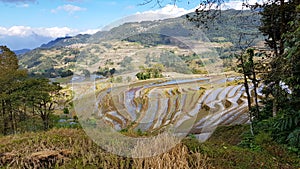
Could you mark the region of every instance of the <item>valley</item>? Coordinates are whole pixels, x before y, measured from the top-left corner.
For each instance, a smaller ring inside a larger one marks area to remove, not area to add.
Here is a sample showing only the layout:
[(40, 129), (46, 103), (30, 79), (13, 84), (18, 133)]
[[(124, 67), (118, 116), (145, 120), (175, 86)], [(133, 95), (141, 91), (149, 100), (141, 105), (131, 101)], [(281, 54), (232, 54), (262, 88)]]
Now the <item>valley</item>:
[[(285, 5), (269, 4), (262, 6), (251, 6), (253, 10), (207, 10), (188, 13), (182, 16), (160, 20), (131, 22), (116, 22), (93, 34), (81, 34), (57, 38), (36, 48), (11, 51), (6, 45), (0, 47), (0, 168), (271, 168), (299, 168), (300, 143), (299, 70), (299, 28), (298, 13), (300, 8), (298, 2), (279, 2)], [(72, 9), (58, 7), (51, 10), (52, 14)], [(87, 12), (87, 8), (76, 8), (77, 12)], [(76, 11), (69, 11), (70, 16)], [(135, 15), (142, 16), (143, 12)], [(144, 15), (151, 18), (151, 14)], [(164, 17), (168, 15), (155, 15)]]
[[(173, 135), (181, 139), (188, 135), (192, 134), (202, 142), (208, 139), (219, 125), (249, 124), (249, 118), (247, 97), (241, 76), (237, 71), (237, 58), (233, 55), (240, 50), (235, 41), (239, 30), (243, 28), (238, 25), (231, 27), (235, 19), (248, 18), (246, 22), (260, 18), (249, 11), (240, 12), (233, 10), (226, 10), (221, 18), (201, 29), (196, 27), (192, 22), (187, 22), (184, 16), (160, 21), (148, 21), (124, 24), (107, 31), (101, 31), (91, 35), (78, 35), (73, 37), (59, 38), (29, 52), (19, 56), (21, 67), (26, 68), (32, 77), (48, 77), (54, 82), (62, 82), (67, 91), (72, 90), (73, 104), (60, 106), (61, 108), (67, 107), (78, 120), (81, 126), (90, 136), (101, 135), (102, 128), (113, 129), (125, 136), (131, 133), (139, 132), (148, 135), (158, 136), (171, 130)], [(262, 41), (262, 34), (244, 39), (254, 38), (253, 45), (259, 45)], [(250, 86), (250, 97), (253, 104), (253, 87)], [(89, 134), (90, 130), (97, 133), (94, 129), (99, 129), (99, 134)], [(258, 30), (254, 28), (249, 31), (254, 34)], [(62, 110), (57, 109), (58, 115)], [(224, 25), (228, 29), (223, 29)], [(261, 58), (256, 56), (256, 60)]]

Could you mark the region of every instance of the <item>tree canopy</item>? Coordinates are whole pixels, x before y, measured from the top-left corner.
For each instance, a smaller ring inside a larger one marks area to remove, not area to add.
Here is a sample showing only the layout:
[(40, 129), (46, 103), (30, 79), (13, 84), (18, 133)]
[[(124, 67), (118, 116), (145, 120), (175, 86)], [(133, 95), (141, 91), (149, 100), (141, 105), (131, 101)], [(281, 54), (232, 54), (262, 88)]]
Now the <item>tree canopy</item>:
[(43, 129), (47, 130), (49, 127), (49, 123), (50, 117), (53, 112), (56, 103), (54, 98), (58, 96), (58, 91), (62, 88), (57, 84), (51, 83), (48, 79), (40, 78), (30, 78), (28, 75), (26, 70), (19, 69), (18, 60), (16, 54), (9, 49), (5, 46), (0, 46), (0, 83), (1, 87), (0, 92), (0, 119), (1, 123), (0, 129), (0, 133), (4, 135), (17, 133), (24, 130), (23, 124), (37, 117), (40, 117), (43, 123)]

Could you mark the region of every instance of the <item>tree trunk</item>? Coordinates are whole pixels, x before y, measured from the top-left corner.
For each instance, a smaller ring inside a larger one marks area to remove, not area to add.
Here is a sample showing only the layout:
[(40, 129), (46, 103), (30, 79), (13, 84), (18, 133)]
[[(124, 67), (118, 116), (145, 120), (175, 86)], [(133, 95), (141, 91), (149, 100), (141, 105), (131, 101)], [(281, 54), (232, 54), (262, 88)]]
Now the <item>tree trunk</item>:
[(274, 93), (275, 93), (273, 97), (274, 97), (273, 101), (272, 112), (273, 117), (276, 117), (277, 115), (277, 86), (275, 83), (275, 87), (274, 91), (275, 89)]
[(252, 135), (254, 135), (253, 128), (253, 116), (251, 108), (251, 98), (249, 90), (249, 88), (246, 75), (244, 73), (244, 82), (245, 90), (247, 95), (248, 109), (249, 113), (250, 125), (250, 130)]
[(243, 57), (243, 55), (242, 53), (240, 57), (241, 63), (241, 64), (243, 72), (244, 81), (245, 91), (247, 95), (248, 109), (249, 113), (250, 125), (250, 130), (252, 135), (254, 135), (253, 128), (253, 123), (252, 125), (253, 120), (252, 119), (253, 117), (251, 109), (251, 97), (249, 92), (249, 88), (247, 80), (247, 77), (245, 73), (245, 69)]
[(279, 93), (280, 84), (279, 86), (280, 81), (278, 80), (276, 80), (274, 86), (274, 91), (273, 98), (274, 96), (273, 103), (273, 109), (272, 107), (273, 113), (273, 117), (276, 117), (277, 116), (278, 108), (278, 99), (280, 96), (280, 91)]
[(13, 110), (11, 102), (11, 100), (7, 101), (10, 103), (8, 103), (9, 107), (9, 120), (11, 124), (11, 130), (13, 134), (16, 134), (16, 121)]
[(6, 117), (6, 115), (5, 102), (6, 101), (2, 100), (2, 109), (3, 123), (3, 129), (2, 133), (3, 135), (7, 135), (8, 133), (8, 125)]
[(47, 131), (49, 129), (49, 125), (48, 118), (46, 118), (43, 123), (44, 125), (44, 131)]
[(254, 67), (252, 71), (253, 73), (253, 78), (252, 82), (254, 86), (254, 97), (255, 101), (256, 113), (255, 115), (257, 119), (259, 116), (259, 108), (258, 101), (257, 88), (258, 86), (256, 77), (256, 73), (254, 69)]
[(43, 122), (43, 127), (44, 131), (47, 131), (49, 128), (49, 119), (47, 115), (43, 114), (41, 115)]
[[(286, 34), (286, 26), (285, 22), (286, 24), (285, 13), (285, 4), (284, 0), (280, 0), (280, 13), (281, 17), (279, 18), (281, 18), (280, 29), (280, 33), (282, 36), (285, 32)], [(279, 47), (279, 55), (282, 55), (284, 52), (284, 39), (282, 38), (280, 38)]]

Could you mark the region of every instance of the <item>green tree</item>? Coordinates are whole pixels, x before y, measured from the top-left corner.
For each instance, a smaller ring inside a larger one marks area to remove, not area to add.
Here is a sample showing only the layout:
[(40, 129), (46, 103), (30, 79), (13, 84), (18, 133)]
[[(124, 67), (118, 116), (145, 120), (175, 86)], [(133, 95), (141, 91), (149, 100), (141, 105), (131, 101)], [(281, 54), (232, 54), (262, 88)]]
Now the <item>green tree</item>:
[(86, 69), (83, 69), (82, 72), (85, 77), (90, 77), (90, 71)]
[(26, 102), (27, 107), (31, 110), (32, 117), (36, 116), (37, 115), (39, 116), (43, 123), (43, 128), (44, 130), (48, 130), (50, 126), (50, 118), (53, 113), (55, 108), (56, 108), (60, 95), (60, 91), (61, 87), (58, 83), (53, 83), (48, 80), (49, 79), (39, 78), (29, 78), (24, 81), (22, 90), (24, 93), (24, 99)]
[[(297, 103), (300, 103), (300, 56), (300, 24), (300, 17), (298, 14), (294, 19), (294, 20), (289, 22), (289, 24), (291, 28), (292, 29), (283, 36), (286, 40), (285, 47), (286, 51), (284, 54), (284, 60), (283, 62), (285, 66), (284, 66), (282, 70), (283, 80), (289, 87), (290, 90), (293, 98), (292, 101), (296, 103), (295, 108), (299, 110), (300, 109), (300, 105)], [(296, 13), (300, 14), (300, 6), (299, 4), (296, 8)]]
[[(49, 121), (54, 109), (57, 102), (57, 98), (59, 97), (59, 91), (61, 88), (59, 84), (55, 83), (51, 83), (48, 79), (36, 78), (32, 78), (28, 77), (27, 71), (19, 69), (18, 60), (16, 55), (11, 50), (4, 46), (0, 46), (0, 115), (0, 130), (1, 134), (5, 135), (10, 134), (14, 134), (20, 131), (26, 131), (27, 125), (25, 127), (24, 124), (28, 121), (35, 120), (36, 115), (38, 115), (43, 123), (44, 129), (46, 131), (49, 127)], [(39, 124), (33, 123), (34, 126), (28, 128), (34, 128)]]
[(266, 43), (270, 48), (273, 52), (271, 56), (270, 69), (269, 73), (264, 77), (265, 83), (269, 85), (271, 93), (273, 96), (273, 116), (276, 117), (277, 113), (280, 106), (280, 102), (279, 100), (282, 96), (280, 90), (281, 90), (280, 83), (282, 79), (282, 75), (281, 73), (285, 63), (283, 58), (285, 48), (284, 43), (287, 40), (284, 36), (287, 32), (291, 30), (291, 26), (288, 24), (292, 21), (297, 17), (297, 12), (295, 11), (296, 7), (300, 2), (297, 0), (291, 0), (287, 1), (281, 0), (276, 0), (272, 1), (267, 1), (267, 3), (254, 5), (253, 8), (264, 8), (260, 14), (262, 15), (261, 22), (262, 23), (259, 29), (263, 34), (267, 36)]
[(48, 130), (49, 128), (49, 124), (50, 116), (52, 115), (56, 105), (57, 105), (57, 102), (60, 95), (59, 92), (61, 88), (61, 86), (57, 83), (49, 83), (51, 82), (47, 79), (35, 79), (37, 83), (35, 83), (39, 86), (35, 86), (35, 102), (36, 112), (41, 118), (43, 120), (44, 130)]
[(14, 52), (13, 52), (8, 48), (5, 46), (0, 46), (0, 87), (1, 85), (0, 94), (0, 99), (1, 105), (0, 104), (1, 111), (1, 113), (0, 117), (2, 122), (1, 130), (2, 128), (2, 134), (7, 135), (5, 134), (16, 133), (17, 129), (17, 112), (14, 110), (17, 110), (20, 103), (21, 102), (16, 102), (16, 100), (18, 96), (17, 92), (20, 87), (22, 79), (26, 77), (27, 74), (26, 71), (22, 70), (19, 69), (18, 61), (17, 57)]
[(261, 19), (261, 23), (262, 23), (259, 29), (263, 34), (267, 36), (266, 43), (273, 51), (275, 56), (279, 57), (278, 56), (283, 54), (284, 52), (284, 44), (285, 38), (282, 36), (286, 33), (291, 29), (290, 25), (288, 23), (294, 19), (296, 15), (295, 8), (299, 2), (300, 1), (294, 0), (285, 1), (283, 0), (275, 0), (273, 1), (267, 1), (267, 3), (261, 4), (256, 4), (252, 7), (255, 8), (263, 8), (263, 9), (260, 13), (262, 17)]
[(32, 79), (33, 85), (32, 84), (32, 89), (34, 100), (35, 113), (37, 113), (40, 117), (42, 119), (43, 123), (44, 130), (48, 130), (50, 126), (49, 121), (50, 123), (50, 118), (54, 111), (56, 105), (57, 105), (60, 94), (59, 91), (61, 90), (61, 86), (57, 83), (52, 83), (47, 79)]
[(64, 114), (69, 114), (70, 112), (69, 113), (69, 108), (67, 107), (66, 106), (63, 110)]
[(144, 80), (152, 78), (159, 78), (163, 77), (162, 72), (164, 70), (164, 66), (161, 64), (156, 64), (151, 67), (147, 68), (146, 68), (142, 66), (140, 67), (141, 71), (142, 72), (137, 73), (136, 76), (139, 80)]
[[(290, 29), (283, 37), (285, 41), (285, 51), (282, 55), (279, 64), (281, 64), (280, 69), (277, 69), (279, 76), (280, 74), (281, 81), (287, 85), (287, 88), (283, 89), (282, 88), (278, 89), (281, 91), (280, 99), (278, 99), (278, 103), (280, 106), (279, 112), (278, 110), (279, 117), (275, 118), (274, 122), (274, 126), (277, 130), (273, 131), (274, 135), (276, 135), (278, 141), (287, 144), (293, 148), (293, 150), (300, 154), (300, 56), (300, 22), (299, 24), (300, 17), (298, 14), (293, 20), (289, 22)], [(294, 8), (299, 15), (300, 9), (300, 5)]]
[(248, 78), (248, 77), (250, 73), (249, 67), (247, 65), (247, 55), (243, 54), (245, 53), (243, 52), (239, 55), (237, 55), (238, 61), (241, 63), (237, 66), (241, 67), (241, 70), (243, 74), (244, 82), (245, 91), (247, 96), (248, 109), (250, 122), (251, 131), (252, 135), (254, 135), (253, 128), (253, 114), (251, 110), (251, 97), (249, 89)]

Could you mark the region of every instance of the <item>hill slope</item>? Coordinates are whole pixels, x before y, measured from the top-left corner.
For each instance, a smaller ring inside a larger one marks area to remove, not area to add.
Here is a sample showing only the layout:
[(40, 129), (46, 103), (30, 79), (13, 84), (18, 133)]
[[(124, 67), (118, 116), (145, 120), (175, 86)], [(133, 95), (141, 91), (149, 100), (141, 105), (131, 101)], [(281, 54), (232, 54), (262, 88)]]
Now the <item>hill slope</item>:
[[(147, 54), (151, 56), (151, 51), (157, 50), (157, 46), (161, 46), (166, 50), (178, 52), (178, 55), (192, 55), (192, 50), (200, 48), (202, 49), (196, 52), (197, 54), (204, 53), (208, 57), (215, 54), (210, 54), (206, 53), (215, 50), (219, 52), (220, 57), (229, 57), (233, 51), (238, 50), (238, 43), (240, 34), (244, 33), (251, 34), (251, 36), (244, 36), (244, 41), (251, 38), (258, 37), (253, 43), (256, 43), (262, 40), (262, 35), (258, 33), (258, 29), (254, 25), (258, 25), (260, 16), (249, 11), (226, 10), (216, 19), (206, 24), (207, 28), (200, 29), (196, 27), (196, 24), (188, 21), (185, 16), (170, 19), (155, 21), (146, 21), (138, 23), (126, 23), (120, 26), (114, 28), (109, 31), (100, 31), (93, 35), (79, 35), (72, 37), (60, 38), (43, 45), (40, 47), (20, 56), (20, 63), (22, 67), (29, 69), (29, 72), (43, 75), (47, 77), (56, 77), (68, 70), (75, 71), (75, 67), (78, 67), (78, 62), (85, 62), (85, 65), (81, 65), (80, 69), (87, 69), (92, 72), (97, 70), (99, 66), (107, 66), (106, 62), (113, 63), (110, 67), (121, 69), (120, 65), (125, 56), (136, 56), (140, 57), (137, 62), (142, 60), (146, 60)], [(136, 54), (137, 50), (142, 50), (146, 49), (143, 56)], [(188, 49), (187, 45), (182, 43), (182, 40), (189, 43), (193, 49)], [(245, 28), (250, 23), (252, 27), (245, 29)], [(157, 53), (156, 57), (162, 54)], [(187, 54), (186, 49), (190, 50)]]

